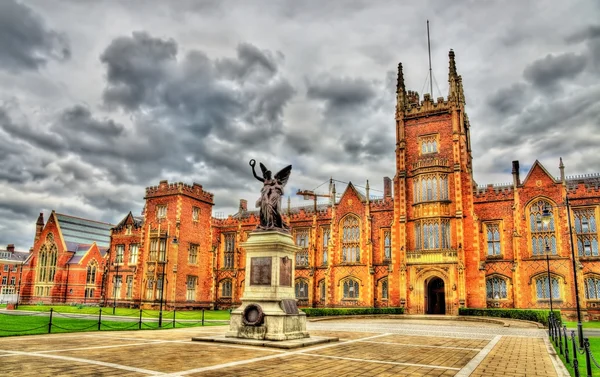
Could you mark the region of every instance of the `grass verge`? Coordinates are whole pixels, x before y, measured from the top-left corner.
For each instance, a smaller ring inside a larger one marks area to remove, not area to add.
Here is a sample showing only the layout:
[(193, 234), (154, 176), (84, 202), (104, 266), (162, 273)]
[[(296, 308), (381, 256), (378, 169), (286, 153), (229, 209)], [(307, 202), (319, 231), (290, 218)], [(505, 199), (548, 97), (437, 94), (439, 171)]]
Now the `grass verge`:
[[(573, 363), (573, 350), (572, 343), (570, 340), (568, 345), (569, 349), (569, 358), (571, 362), (570, 364), (565, 362), (565, 356), (560, 354), (558, 346), (552, 343), (557, 353), (561, 359), (563, 363), (569, 372), (571, 376), (575, 376), (574, 372)], [(590, 349), (596, 360), (600, 361), (600, 337), (589, 337)], [(586, 376), (587, 374), (586, 366), (585, 355), (578, 354), (578, 360), (580, 376)], [(595, 366), (592, 360), (592, 377), (600, 377), (600, 369)]]
[[(100, 309), (102, 309), (102, 315), (113, 315), (113, 307), (108, 307), (80, 306), (58, 305), (47, 306), (45, 305), (19, 305), (17, 310), (30, 311), (49, 312), (51, 307), (57, 313), (98, 315)], [(220, 320), (227, 321), (230, 317), (229, 311), (225, 310), (204, 310), (204, 316), (205, 320)], [(175, 312), (176, 319), (200, 320), (202, 317), (202, 310), (182, 311)], [(138, 318), (140, 314), (140, 309), (117, 308), (116, 307), (114, 316), (134, 317)], [(159, 314), (159, 310), (142, 310), (142, 318), (158, 318)], [(163, 310), (163, 318), (172, 318), (174, 312)]]

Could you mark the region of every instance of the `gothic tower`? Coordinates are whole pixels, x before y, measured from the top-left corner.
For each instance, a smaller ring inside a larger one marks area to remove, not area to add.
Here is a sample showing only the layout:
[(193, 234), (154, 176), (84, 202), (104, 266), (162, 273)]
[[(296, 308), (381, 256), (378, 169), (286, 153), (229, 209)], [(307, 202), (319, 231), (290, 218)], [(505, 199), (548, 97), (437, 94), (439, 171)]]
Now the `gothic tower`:
[[(393, 234), (395, 257), (393, 261), (396, 280), (390, 284), (396, 285), (400, 303), (406, 306), (408, 313), (431, 314), (457, 314), (459, 307), (467, 304), (467, 288), (471, 289), (468, 276), (473, 275), (475, 285), (479, 284), (478, 256), (473, 229), (473, 186), (469, 129), (469, 123), (465, 111), (465, 101), (461, 77), (457, 74), (454, 52), (449, 50), (449, 91), (447, 99), (440, 97), (435, 101), (426, 93), (421, 101), (417, 92), (405, 90), (401, 63), (398, 68), (396, 120), (396, 163)], [(475, 266), (472, 272), (466, 270), (466, 265)]]

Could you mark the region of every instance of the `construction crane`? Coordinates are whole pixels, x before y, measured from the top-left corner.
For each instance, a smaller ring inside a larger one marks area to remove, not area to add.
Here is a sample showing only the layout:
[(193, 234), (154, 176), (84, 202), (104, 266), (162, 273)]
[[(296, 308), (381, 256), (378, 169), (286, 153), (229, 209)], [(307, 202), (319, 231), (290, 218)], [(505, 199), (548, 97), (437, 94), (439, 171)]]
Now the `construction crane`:
[(303, 196), (305, 200), (309, 200), (312, 197), (314, 201), (314, 210), (315, 216), (317, 213), (317, 198), (320, 197), (330, 197), (333, 195), (329, 194), (319, 194), (314, 191), (310, 190), (298, 190), (296, 194), (298, 195), (302, 195)]

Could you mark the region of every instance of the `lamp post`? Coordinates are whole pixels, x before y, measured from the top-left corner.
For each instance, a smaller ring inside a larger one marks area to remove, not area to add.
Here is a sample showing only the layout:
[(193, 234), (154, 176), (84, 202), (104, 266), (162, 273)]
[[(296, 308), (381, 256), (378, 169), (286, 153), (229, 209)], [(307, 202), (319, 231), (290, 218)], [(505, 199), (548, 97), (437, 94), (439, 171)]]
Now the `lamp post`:
[[(569, 199), (568, 195), (565, 195), (565, 205), (567, 210), (567, 214), (569, 231), (569, 240), (571, 252), (571, 256), (573, 272), (573, 277), (575, 293), (575, 299), (577, 315), (577, 327), (579, 342), (579, 347), (582, 348), (584, 347), (583, 338), (583, 334), (581, 318), (581, 314), (578, 285), (577, 274), (577, 265), (573, 240), (573, 233), (571, 219), (571, 215)], [(542, 218), (542, 222), (547, 224), (551, 221), (552, 216), (547, 208), (543, 210)]]
[[(164, 253), (165, 254), (159, 252), (159, 261), (162, 265), (161, 289), (160, 294), (159, 315), (159, 319), (158, 324), (159, 328), (162, 327), (163, 311), (163, 301), (165, 286), (165, 273), (166, 269), (167, 259), (168, 250), (167, 249), (169, 236), (167, 232), (165, 239)], [(178, 243), (177, 237), (174, 237), (172, 241), (173, 245)], [(161, 254), (163, 255), (161, 259)]]
[(551, 250), (547, 242), (546, 241), (546, 246), (545, 251), (546, 251), (547, 273), (548, 284), (549, 294), (549, 302), (550, 308), (549, 323), (553, 318), (553, 314), (552, 293), (552, 284), (550, 270), (549, 255)]
[(114, 285), (113, 292), (113, 315), (115, 315), (116, 309), (116, 300), (117, 286), (119, 274), (119, 270), (118, 255), (114, 263), (115, 268), (116, 266), (116, 273), (113, 284)]

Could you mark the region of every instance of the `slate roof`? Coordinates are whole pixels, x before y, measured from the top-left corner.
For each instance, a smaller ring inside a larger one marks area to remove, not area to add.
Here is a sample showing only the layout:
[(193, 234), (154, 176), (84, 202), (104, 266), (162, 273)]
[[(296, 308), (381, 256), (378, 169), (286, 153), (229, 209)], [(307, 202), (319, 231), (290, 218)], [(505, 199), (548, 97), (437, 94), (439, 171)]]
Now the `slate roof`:
[(16, 251), (9, 251), (6, 249), (0, 249), (0, 264), (21, 264), (25, 262), (30, 255), (30, 252)]

